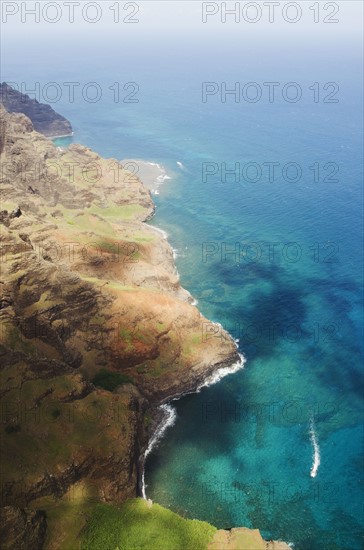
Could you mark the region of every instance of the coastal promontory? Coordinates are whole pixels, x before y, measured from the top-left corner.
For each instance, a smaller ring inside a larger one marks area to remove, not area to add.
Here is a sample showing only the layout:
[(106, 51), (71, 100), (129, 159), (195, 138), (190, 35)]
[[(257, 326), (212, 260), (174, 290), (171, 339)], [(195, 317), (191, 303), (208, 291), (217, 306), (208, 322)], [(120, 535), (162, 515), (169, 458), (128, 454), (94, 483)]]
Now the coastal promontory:
[(43, 103), (16, 89), (5, 82), (0, 83), (0, 102), (9, 113), (23, 113), (31, 119), (34, 129), (46, 136), (50, 137), (71, 136), (73, 132), (71, 124), (66, 118), (56, 112), (50, 105)]
[(67, 522), (75, 522), (74, 528), (79, 528), (79, 520), (54, 512), (61, 500), (78, 493), (81, 499), (119, 503), (137, 495), (140, 476), (140, 460), (154, 426), (158, 404), (194, 388), (219, 367), (233, 364), (239, 357), (233, 340), (219, 328), (220, 338), (204, 339), (204, 327), (213, 325), (200, 314), (188, 292), (181, 287), (173, 258), (173, 251), (162, 233), (145, 222), (153, 215), (154, 207), (149, 191), (115, 160), (102, 158), (85, 146), (73, 145), (63, 151), (35, 130), (31, 120), (23, 114), (12, 114), (1, 108), (1, 195), (0, 221), (1, 233), (0, 317), (1, 393), (2, 504), (6, 518), (16, 518), (30, 529), (40, 521), (39, 537), (45, 533), (45, 521), (49, 539), (65, 536), (71, 528)]
[(74, 144), (65, 149), (58, 147), (36, 130), (30, 118), (21, 113), (9, 113), (0, 105), (1, 200), (0, 213), (0, 340), (1, 469), (0, 537), (3, 550), (97, 550), (121, 548), (214, 549), (240, 550), (250, 548), (289, 548), (283, 543), (265, 543), (258, 532), (240, 528), (222, 532), (205, 522), (186, 519), (149, 501), (140, 498), (144, 454), (161, 418), (160, 405), (173, 398), (194, 390), (221, 367), (230, 367), (241, 360), (235, 343), (223, 329), (202, 316), (188, 291), (180, 285), (172, 250), (163, 232), (146, 223), (154, 214), (150, 191), (116, 159), (104, 159), (86, 147)]

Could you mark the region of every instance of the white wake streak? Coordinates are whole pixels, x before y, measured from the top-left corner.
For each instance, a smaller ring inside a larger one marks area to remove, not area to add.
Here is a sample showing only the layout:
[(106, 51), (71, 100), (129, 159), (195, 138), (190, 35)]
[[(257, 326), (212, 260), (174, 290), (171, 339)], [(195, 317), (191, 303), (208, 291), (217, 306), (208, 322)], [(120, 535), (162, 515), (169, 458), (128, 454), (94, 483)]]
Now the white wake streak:
[(317, 474), (318, 469), (320, 465), (320, 450), (318, 442), (318, 440), (314, 427), (314, 422), (312, 417), (310, 425), (310, 437), (313, 448), (313, 459), (312, 466), (310, 472), (310, 476), (314, 478)]

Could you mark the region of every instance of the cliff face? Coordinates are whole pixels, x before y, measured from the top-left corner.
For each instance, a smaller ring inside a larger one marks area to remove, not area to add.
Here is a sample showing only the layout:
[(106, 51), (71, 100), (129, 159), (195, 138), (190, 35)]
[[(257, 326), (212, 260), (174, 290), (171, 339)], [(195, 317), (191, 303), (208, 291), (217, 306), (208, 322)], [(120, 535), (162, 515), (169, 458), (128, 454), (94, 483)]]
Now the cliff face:
[(8, 506), (0, 508), (0, 535), (3, 548), (15, 549), (20, 550), (26, 549), (37, 550), (42, 550), (45, 542), (47, 527), (46, 516), (44, 512), (25, 509), (21, 509)]
[[(203, 333), (212, 325), (191, 303), (193, 298), (180, 286), (170, 246), (160, 233), (144, 222), (153, 215), (154, 208), (149, 192), (115, 160), (103, 159), (87, 148), (76, 144), (62, 151), (34, 129), (30, 120), (22, 114), (10, 114), (0, 107), (0, 126), (2, 130), (0, 232), (0, 290), (1, 435), (2, 506), (10, 506), (6, 516), (26, 513), (24, 509), (46, 509), (50, 499), (62, 498), (75, 484), (82, 484), (84, 493), (99, 500), (119, 502), (137, 494), (138, 458), (146, 444), (156, 406), (169, 397), (192, 389), (219, 366), (230, 364), (238, 360), (235, 344), (227, 334), (218, 329), (221, 338), (203, 339)], [(114, 391), (107, 391), (105, 381), (111, 372), (117, 382)], [(43, 519), (39, 528), (43, 534)]]
[(50, 105), (40, 103), (36, 100), (31, 98), (27, 95), (19, 92), (4, 82), (0, 86), (0, 102), (9, 113), (23, 113), (31, 119), (35, 130), (46, 136), (52, 137), (61, 136), (72, 136), (72, 126), (68, 120), (54, 111)]

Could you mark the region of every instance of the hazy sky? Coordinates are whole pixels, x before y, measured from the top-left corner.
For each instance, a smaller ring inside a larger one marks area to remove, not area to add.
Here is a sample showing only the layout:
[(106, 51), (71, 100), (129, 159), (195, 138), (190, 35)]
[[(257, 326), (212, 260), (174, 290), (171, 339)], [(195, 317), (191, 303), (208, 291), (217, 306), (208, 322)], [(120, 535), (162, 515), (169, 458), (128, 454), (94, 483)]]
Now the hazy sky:
[[(334, 2), (306, 0), (298, 2), (263, 0), (255, 1), (202, 2), (195, 0), (139, 0), (135, 2), (107, 1), (92, 2), (87, 0), (27, 1), (1, 1), (2, 30), (7, 38), (9, 31), (25, 33), (29, 36), (45, 32), (49, 33), (70, 32), (85, 30), (90, 32), (101, 31), (120, 33), (133, 33), (138, 36), (142, 33), (158, 30), (162, 32), (170, 30), (184, 32), (198, 31), (203, 34), (212, 32), (247, 32), (265, 29), (274, 33), (307, 32), (323, 32), (329, 35), (345, 32), (360, 33), (363, 21), (363, 5), (360, 0), (356, 1), (351, 0)], [(35, 22), (35, 16), (31, 11), (37, 11), (39, 22)]]
[[(265, 65), (265, 76), (269, 68), (278, 72), (281, 65), (287, 73), (303, 72), (308, 63), (316, 64), (321, 79), (326, 70), (328, 79), (333, 81), (336, 68), (355, 59), (355, 73), (359, 78), (361, 73), (363, 2), (350, 0), (338, 2), (306, 0), (299, 2), (266, 0), (254, 1), (201, 2), (196, 0), (140, 0), (136, 2), (72, 0), (44, 1), (1, 1), (1, 28), (2, 26), (1, 51), (2, 79), (12, 78), (24, 63), (38, 74), (45, 68), (48, 73), (66, 65), (86, 64), (100, 68), (114, 62), (115, 69), (120, 70), (134, 62), (136, 80), (148, 64), (161, 72), (166, 67), (188, 68), (197, 53), (205, 63), (202, 67), (205, 78), (212, 78), (216, 71), (224, 71), (224, 59), (233, 59), (239, 74), (251, 63), (258, 72), (260, 65)], [(233, 9), (235, 13), (223, 13)], [(250, 79), (254, 75), (250, 69)]]

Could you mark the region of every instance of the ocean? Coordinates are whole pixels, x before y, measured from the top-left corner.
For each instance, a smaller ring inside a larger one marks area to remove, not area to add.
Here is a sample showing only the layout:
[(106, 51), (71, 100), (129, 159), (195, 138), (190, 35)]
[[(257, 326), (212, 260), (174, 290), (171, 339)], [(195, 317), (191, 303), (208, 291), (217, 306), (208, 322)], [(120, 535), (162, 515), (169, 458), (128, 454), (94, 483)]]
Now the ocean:
[[(230, 331), (246, 361), (243, 369), (204, 389), (172, 403), (177, 418), (147, 458), (145, 476), (147, 497), (190, 518), (206, 520), (221, 528), (244, 526), (260, 529), (266, 539), (283, 539), (299, 550), (359, 550), (363, 542), (363, 380), (362, 207), (363, 203), (361, 69), (357, 38), (339, 32), (339, 40), (321, 29), (297, 38), (292, 30), (281, 39), (262, 41), (262, 32), (242, 34), (234, 43), (224, 27), (216, 41), (204, 36), (159, 32), (131, 47), (129, 41), (119, 38), (126, 50), (105, 37), (94, 44), (87, 33), (74, 43), (53, 43), (51, 52), (43, 52), (35, 73), (28, 63), (41, 51), (35, 40), (16, 62), (9, 47), (9, 59), (3, 66), (2, 80), (30, 84), (56, 82), (65, 90), (64, 82), (77, 81), (82, 89), (92, 80), (103, 90), (102, 98), (94, 104), (77, 91), (72, 103), (66, 93), (52, 106), (73, 123), (75, 140), (111, 158), (139, 158), (162, 164), (171, 178), (165, 181), (154, 198), (157, 209), (152, 224), (165, 230), (177, 254), (176, 263), (183, 284), (197, 300), (201, 312)], [(223, 337), (201, 326), (204, 340)], [(119, 82), (122, 101), (115, 102), (115, 82)], [(77, 59), (71, 53), (79, 47)]]

